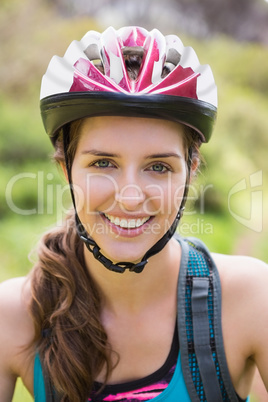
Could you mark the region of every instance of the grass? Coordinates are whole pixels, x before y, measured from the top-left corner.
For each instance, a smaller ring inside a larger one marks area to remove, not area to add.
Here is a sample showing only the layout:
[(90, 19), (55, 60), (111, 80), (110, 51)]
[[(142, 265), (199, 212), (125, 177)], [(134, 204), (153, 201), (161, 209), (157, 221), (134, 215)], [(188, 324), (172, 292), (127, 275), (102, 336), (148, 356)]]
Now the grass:
[(0, 243), (0, 257), (1, 261), (0, 282), (10, 278), (27, 275), (33, 264), (32, 259), (31, 252), (35, 247), (41, 235), (52, 223), (48, 217), (41, 217), (17, 216), (1, 221)]

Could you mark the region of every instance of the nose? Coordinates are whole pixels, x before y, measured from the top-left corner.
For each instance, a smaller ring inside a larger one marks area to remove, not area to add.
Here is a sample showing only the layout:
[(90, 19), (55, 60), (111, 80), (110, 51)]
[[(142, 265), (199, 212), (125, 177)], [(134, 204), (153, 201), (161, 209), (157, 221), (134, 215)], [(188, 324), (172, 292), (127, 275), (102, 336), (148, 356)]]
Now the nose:
[(122, 187), (115, 195), (115, 199), (120, 205), (122, 209), (128, 211), (132, 211), (137, 210), (144, 201), (145, 199), (145, 195), (141, 187), (136, 184), (127, 184)]

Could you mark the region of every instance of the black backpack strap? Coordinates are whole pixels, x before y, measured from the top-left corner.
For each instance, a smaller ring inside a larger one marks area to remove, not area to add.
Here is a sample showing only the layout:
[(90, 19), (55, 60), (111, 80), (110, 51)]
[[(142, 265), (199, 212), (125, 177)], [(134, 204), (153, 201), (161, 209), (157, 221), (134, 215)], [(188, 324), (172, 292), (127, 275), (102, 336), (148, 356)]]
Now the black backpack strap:
[(192, 402), (219, 402), (224, 401), (237, 402), (238, 400), (230, 378), (224, 350), (221, 322), (221, 290), (219, 274), (210, 254), (206, 247), (200, 240), (192, 239), (178, 239), (182, 248), (182, 258), (179, 277), (178, 296), (178, 320), (182, 367), (184, 378)]
[(222, 397), (212, 353), (210, 345), (210, 331), (209, 327), (208, 304), (209, 282), (209, 278), (204, 278), (194, 277), (192, 285), (192, 295), (191, 297), (193, 330), (194, 346), (201, 377), (202, 380), (207, 401), (221, 402)]

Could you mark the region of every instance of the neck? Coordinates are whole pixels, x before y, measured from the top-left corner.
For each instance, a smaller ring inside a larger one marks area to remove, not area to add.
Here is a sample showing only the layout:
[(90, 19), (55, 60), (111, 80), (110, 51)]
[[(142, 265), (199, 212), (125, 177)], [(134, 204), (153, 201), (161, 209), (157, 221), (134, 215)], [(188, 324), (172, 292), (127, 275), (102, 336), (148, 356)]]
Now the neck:
[(94, 257), (85, 247), (85, 260), (90, 274), (97, 286), (101, 295), (104, 307), (116, 312), (124, 310), (134, 313), (140, 311), (144, 306), (154, 302), (161, 297), (170, 294), (172, 288), (176, 288), (177, 284), (181, 252), (177, 240), (171, 239), (160, 253), (150, 258), (143, 272), (139, 273), (130, 272), (127, 270), (122, 274), (116, 273), (108, 270), (98, 261)]

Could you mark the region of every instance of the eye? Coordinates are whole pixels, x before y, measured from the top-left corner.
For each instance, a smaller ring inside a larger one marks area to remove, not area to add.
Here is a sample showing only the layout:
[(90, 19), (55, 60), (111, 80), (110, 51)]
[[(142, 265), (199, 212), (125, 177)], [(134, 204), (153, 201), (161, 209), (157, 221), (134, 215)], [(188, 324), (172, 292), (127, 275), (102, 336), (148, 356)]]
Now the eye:
[(163, 173), (167, 172), (171, 170), (169, 167), (162, 163), (153, 163), (155, 164), (151, 165), (149, 169), (147, 169), (157, 173)]
[(96, 166), (98, 168), (109, 168), (114, 166), (109, 160), (105, 159), (101, 159), (96, 161), (92, 164), (92, 166)]

